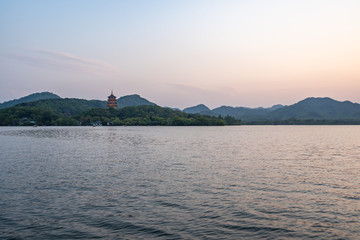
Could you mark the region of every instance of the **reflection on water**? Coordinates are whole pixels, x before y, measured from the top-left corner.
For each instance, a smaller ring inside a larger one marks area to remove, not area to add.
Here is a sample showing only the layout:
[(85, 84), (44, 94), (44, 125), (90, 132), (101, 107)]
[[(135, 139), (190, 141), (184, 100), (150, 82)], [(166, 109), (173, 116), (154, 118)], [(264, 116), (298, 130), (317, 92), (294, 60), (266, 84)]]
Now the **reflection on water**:
[(310, 238), (333, 239), (358, 239), (360, 232), (360, 132), (360, 126), (242, 126), (238, 127), (34, 127), (0, 128), (0, 236), (4, 238), (25, 239), (72, 239), (76, 238), (169, 239), (306, 239)]

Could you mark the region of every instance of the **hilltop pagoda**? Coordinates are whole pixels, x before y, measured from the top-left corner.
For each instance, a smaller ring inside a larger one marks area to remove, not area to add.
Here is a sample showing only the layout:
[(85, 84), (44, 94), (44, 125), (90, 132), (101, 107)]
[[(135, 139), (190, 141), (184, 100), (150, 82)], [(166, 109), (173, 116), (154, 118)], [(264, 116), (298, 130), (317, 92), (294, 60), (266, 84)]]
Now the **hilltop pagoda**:
[(108, 96), (108, 99), (107, 104), (108, 108), (113, 108), (117, 109), (117, 103), (116, 96), (114, 96), (113, 91), (114, 90), (111, 90), (111, 94), (112, 95)]

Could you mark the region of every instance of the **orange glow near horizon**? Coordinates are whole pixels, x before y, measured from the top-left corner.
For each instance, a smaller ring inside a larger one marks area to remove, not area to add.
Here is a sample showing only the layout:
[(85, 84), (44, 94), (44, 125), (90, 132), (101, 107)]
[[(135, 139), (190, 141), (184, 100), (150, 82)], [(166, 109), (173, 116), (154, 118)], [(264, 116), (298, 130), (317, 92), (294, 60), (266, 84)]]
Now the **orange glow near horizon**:
[(360, 102), (360, 67), (360, 2), (351, 0), (287, 1), (283, 0), (269, 1), (262, 0), (250, 1), (166, 1), (114, 2), (109, 5), (89, 0), (85, 11), (79, 12), (79, 3), (62, 2), (56, 6), (46, 2), (42, 2), (42, 8), (26, 3), (18, 4), (0, 3), (0, 9), (6, 9), (0, 16), (0, 32), (3, 37), (0, 47), (0, 61), (1, 101), (18, 98), (27, 93), (51, 91), (65, 97), (80, 97), (100, 100), (111, 86), (120, 95), (137, 93), (161, 105), (182, 108), (202, 103), (212, 107), (224, 105), (256, 107), (277, 104), (290, 104), (311, 96), (327, 96), (335, 99)]

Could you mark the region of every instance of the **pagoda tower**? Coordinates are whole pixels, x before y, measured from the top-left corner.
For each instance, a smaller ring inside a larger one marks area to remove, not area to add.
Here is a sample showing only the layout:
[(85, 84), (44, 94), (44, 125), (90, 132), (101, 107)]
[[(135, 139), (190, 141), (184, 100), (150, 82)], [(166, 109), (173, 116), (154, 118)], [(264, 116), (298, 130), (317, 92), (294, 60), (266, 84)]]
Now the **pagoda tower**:
[(116, 96), (113, 95), (113, 90), (111, 90), (111, 94), (112, 95), (108, 96), (108, 99), (107, 104), (108, 108), (113, 108), (117, 109), (117, 103)]

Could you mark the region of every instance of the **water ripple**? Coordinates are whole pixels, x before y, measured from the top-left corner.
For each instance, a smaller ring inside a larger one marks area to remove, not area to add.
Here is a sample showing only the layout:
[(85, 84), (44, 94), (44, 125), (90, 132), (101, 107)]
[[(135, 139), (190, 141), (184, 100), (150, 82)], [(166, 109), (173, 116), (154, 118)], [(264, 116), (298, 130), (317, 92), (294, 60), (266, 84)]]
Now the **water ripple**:
[(254, 239), (357, 239), (360, 235), (360, 147), (360, 126), (243, 126), (239, 127), (40, 127), (0, 127), (0, 239)]

